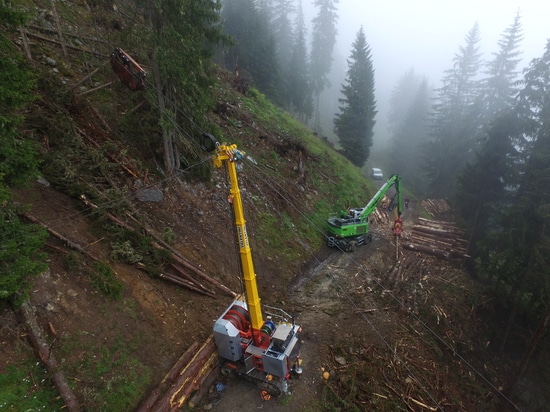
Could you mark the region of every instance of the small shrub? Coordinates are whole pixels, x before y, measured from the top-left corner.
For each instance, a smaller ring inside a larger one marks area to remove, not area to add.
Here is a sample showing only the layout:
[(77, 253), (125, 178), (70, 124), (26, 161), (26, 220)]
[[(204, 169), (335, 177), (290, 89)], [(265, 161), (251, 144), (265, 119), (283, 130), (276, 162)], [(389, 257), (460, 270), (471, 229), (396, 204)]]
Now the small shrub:
[(93, 265), (93, 270), (90, 274), (92, 280), (92, 284), (103, 292), (109, 297), (115, 299), (119, 299), (122, 293), (123, 285), (116, 277), (114, 272), (109, 265), (105, 264), (101, 262), (95, 262)]

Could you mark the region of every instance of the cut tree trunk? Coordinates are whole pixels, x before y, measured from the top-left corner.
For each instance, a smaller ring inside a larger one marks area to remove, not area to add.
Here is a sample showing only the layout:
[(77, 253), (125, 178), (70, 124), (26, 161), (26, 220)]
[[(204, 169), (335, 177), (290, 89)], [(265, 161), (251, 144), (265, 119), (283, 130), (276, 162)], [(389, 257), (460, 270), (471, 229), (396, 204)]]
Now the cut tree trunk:
[(183, 354), (164, 377), (160, 383), (139, 405), (135, 412), (145, 412), (152, 411), (152, 409), (159, 398), (173, 383), (183, 368), (193, 357), (199, 347), (199, 343), (195, 341), (191, 345)]
[(29, 339), (37, 352), (42, 362), (52, 379), (68, 411), (75, 412), (80, 411), (80, 406), (63, 373), (61, 366), (51, 351), (50, 345), (47, 342), (41, 328), (38, 323), (31, 305), (26, 301), (18, 312), (18, 315), (22, 323), (24, 323), (28, 332)]

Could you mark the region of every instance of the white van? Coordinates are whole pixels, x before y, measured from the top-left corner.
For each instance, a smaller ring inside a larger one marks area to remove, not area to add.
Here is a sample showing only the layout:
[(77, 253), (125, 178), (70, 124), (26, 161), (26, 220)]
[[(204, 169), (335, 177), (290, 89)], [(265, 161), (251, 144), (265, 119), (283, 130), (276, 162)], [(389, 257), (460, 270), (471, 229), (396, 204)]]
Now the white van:
[(372, 168), (371, 171), (371, 178), (376, 180), (380, 180), (383, 179), (383, 173), (381, 169), (377, 168)]

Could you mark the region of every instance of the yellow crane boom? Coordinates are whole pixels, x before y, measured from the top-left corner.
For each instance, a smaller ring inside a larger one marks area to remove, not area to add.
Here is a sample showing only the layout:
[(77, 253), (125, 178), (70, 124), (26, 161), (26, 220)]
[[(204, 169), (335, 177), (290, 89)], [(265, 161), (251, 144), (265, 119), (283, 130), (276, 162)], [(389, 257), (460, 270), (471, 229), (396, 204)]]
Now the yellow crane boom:
[(253, 262), (251, 248), (250, 248), (243, 208), (241, 194), (239, 187), (237, 174), (236, 161), (242, 159), (244, 153), (238, 150), (236, 144), (228, 145), (221, 144), (217, 146), (215, 154), (213, 156), (213, 163), (215, 167), (221, 168), (225, 163), (230, 180), (230, 194), (228, 200), (232, 203), (235, 217), (240, 259), (242, 267), (245, 287), (246, 299), (250, 316), (251, 324), (253, 330), (260, 330), (264, 323), (256, 279), (256, 275)]

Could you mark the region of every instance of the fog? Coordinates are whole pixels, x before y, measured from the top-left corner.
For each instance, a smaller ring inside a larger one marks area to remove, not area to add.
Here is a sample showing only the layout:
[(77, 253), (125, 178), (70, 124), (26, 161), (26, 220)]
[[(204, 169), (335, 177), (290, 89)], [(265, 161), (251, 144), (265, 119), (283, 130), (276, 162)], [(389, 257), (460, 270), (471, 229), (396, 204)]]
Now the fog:
[[(338, 36), (334, 54), (332, 85), (325, 96), (329, 109), (338, 112), (337, 99), (347, 67), (346, 59), (349, 55), (358, 30), (363, 26), (371, 50), (375, 73), (375, 82), (378, 114), (375, 135), (375, 146), (385, 139), (385, 123), (387, 115), (387, 104), (392, 90), (401, 76), (412, 68), (419, 75), (426, 76), (434, 87), (438, 86), (445, 70), (452, 68), (452, 59), (464, 42), (465, 36), (477, 21), (481, 39), (479, 45), (484, 61), (492, 59), (492, 54), (498, 51), (497, 43), (505, 29), (512, 25), (516, 13), (520, 14), (523, 33), (521, 70), (533, 59), (542, 56), (550, 31), (548, 20), (550, 5), (538, 0), (463, 0), (459, 1), (439, 0), (390, 0), (384, 1), (340, 0), (338, 5)], [(308, 0), (302, 0), (308, 23), (315, 12)]]

